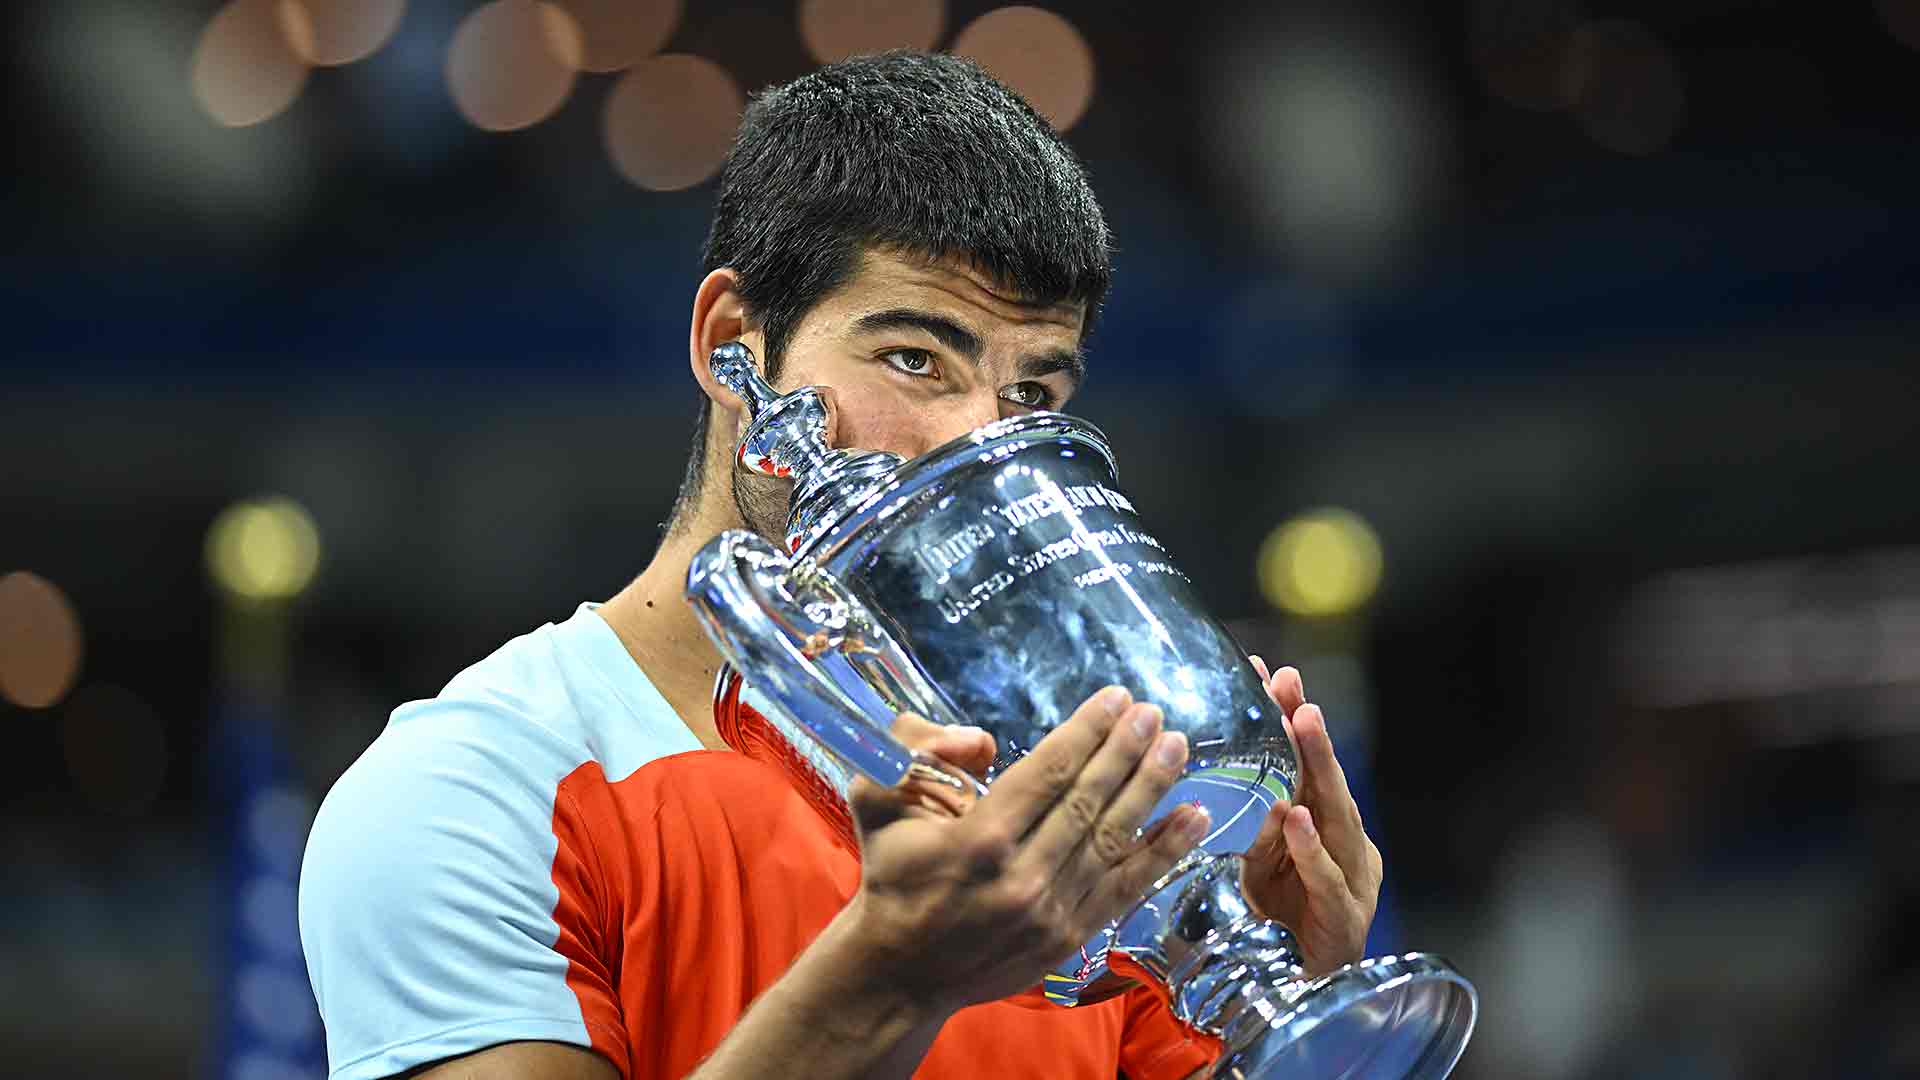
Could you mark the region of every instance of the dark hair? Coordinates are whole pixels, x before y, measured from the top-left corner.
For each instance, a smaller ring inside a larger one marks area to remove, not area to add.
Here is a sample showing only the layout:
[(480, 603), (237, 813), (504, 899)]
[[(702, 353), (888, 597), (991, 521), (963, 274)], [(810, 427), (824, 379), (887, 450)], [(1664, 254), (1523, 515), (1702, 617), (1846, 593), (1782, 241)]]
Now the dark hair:
[[(766, 376), (776, 378), (787, 345), (806, 313), (850, 278), (868, 248), (890, 248), (933, 259), (957, 256), (1034, 303), (1083, 302), (1090, 324), (1111, 279), (1109, 231), (1082, 166), (1064, 140), (1026, 102), (970, 60), (943, 54), (891, 52), (849, 59), (757, 94), (748, 106), (720, 175), (714, 215), (703, 255), (704, 270), (735, 269), (748, 319), (763, 333)], [(692, 456), (674, 513), (690, 506), (701, 488), (708, 415), (703, 396)]]

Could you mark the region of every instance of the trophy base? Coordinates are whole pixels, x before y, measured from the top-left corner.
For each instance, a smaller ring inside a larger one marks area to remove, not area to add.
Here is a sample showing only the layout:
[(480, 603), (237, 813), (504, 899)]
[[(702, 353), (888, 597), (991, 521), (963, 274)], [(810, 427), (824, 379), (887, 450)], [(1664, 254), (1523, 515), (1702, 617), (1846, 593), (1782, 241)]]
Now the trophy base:
[(1463, 1053), (1477, 1015), (1477, 993), (1448, 962), (1432, 954), (1409, 953), (1362, 960), (1315, 978), (1305, 974), (1294, 936), (1282, 925), (1259, 916), (1241, 890), (1242, 856), (1201, 853), (1188, 856), (1122, 924), (1104, 960), (1109, 974), (1160, 989), (1176, 1017), (1222, 1042), (1222, 1052), (1208, 1075), (1216, 1080), (1347, 1080), (1351, 1078), (1438, 1080), (1448, 1075)]
[(1471, 985), (1445, 962), (1425, 954), (1411, 953), (1363, 960), (1319, 978), (1277, 984), (1268, 995), (1246, 1001), (1222, 1032), (1227, 1048), (1209, 1075), (1217, 1080), (1276, 1080), (1283, 1077), (1312, 1077), (1330, 1080), (1365, 1077), (1443, 1078), (1462, 1056), (1474, 1024), (1477, 1003)]

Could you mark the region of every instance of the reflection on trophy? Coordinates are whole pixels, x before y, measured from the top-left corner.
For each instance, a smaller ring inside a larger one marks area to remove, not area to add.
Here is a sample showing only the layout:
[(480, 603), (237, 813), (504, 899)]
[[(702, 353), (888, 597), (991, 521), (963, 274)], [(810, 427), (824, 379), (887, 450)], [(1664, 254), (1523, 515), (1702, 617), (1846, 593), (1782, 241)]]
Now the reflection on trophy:
[(1100, 1000), (1139, 982), (1159, 989), (1180, 1019), (1224, 1042), (1214, 1077), (1444, 1077), (1459, 1059), (1473, 1027), (1478, 1001), (1472, 986), (1445, 961), (1421, 952), (1368, 959), (1318, 978), (1305, 977), (1289, 930), (1256, 914), (1240, 890), (1240, 857), (1276, 799), (1290, 799), (1297, 779), (1296, 753), (1256, 673), (1122, 493), (1104, 435), (1081, 419), (1042, 412), (993, 423), (914, 460), (826, 446), (826, 406), (812, 387), (779, 396), (759, 375), (745, 346), (731, 342), (712, 353), (714, 375), (741, 396), (752, 419), (738, 450), (743, 467), (794, 479), (785, 552), (748, 531), (727, 532), (702, 549), (688, 572), (688, 597), (729, 664), (743, 675), (818, 786), (843, 793), (854, 772), (886, 785), (959, 781), (903, 748), (888, 732), (897, 711), (986, 728), (1001, 751), (986, 784), (1104, 685), (1119, 684), (1163, 709), (1166, 729), (1184, 731), (1191, 751), (1185, 773), (1154, 812), (1147, 827), (1183, 801), (1207, 808), (1214, 830), (1129, 911), (1045, 977), (1045, 996), (1063, 1006)]

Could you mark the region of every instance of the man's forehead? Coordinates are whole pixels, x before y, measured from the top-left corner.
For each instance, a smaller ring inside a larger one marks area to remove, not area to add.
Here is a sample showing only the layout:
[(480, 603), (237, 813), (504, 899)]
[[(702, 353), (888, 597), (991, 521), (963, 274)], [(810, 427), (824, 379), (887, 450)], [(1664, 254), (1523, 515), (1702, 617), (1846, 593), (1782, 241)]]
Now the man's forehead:
[(1019, 322), (1038, 322), (1054, 324), (1078, 333), (1084, 324), (1085, 304), (1079, 301), (1037, 301), (993, 277), (963, 256), (930, 257), (922, 254), (891, 249), (870, 248), (862, 252), (859, 268), (844, 290), (849, 300), (857, 304), (870, 297), (859, 294), (918, 291), (943, 292), (995, 316)]

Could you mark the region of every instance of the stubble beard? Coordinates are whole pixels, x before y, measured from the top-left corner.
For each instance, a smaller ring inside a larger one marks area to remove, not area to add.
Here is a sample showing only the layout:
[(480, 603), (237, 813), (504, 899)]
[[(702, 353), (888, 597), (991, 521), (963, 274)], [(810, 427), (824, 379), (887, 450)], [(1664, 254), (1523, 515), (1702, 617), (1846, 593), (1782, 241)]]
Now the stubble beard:
[(736, 467), (732, 475), (733, 500), (741, 520), (748, 528), (780, 549), (785, 551), (788, 502), (793, 485), (792, 481), (751, 473)]

